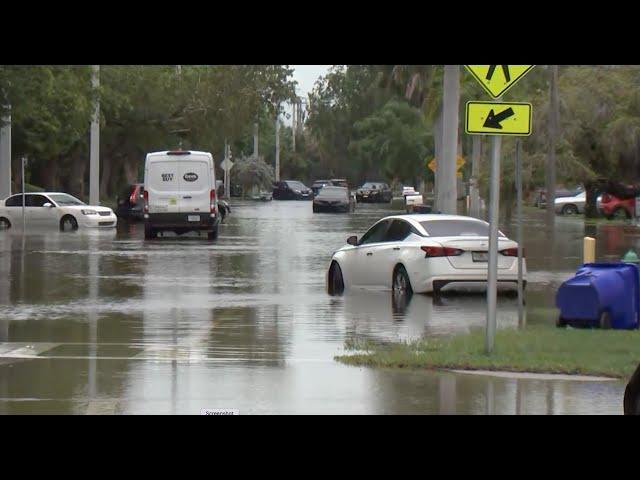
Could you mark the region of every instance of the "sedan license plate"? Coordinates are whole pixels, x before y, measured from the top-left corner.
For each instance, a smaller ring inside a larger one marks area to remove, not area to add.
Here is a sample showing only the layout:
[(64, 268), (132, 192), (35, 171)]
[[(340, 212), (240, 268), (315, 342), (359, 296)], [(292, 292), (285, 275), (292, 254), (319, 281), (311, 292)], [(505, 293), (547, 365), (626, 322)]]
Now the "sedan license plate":
[(488, 252), (472, 252), (472, 258), (474, 262), (488, 262)]
[(200, 216), (196, 215), (189, 215), (188, 217), (188, 221), (191, 222), (199, 222), (200, 220)]

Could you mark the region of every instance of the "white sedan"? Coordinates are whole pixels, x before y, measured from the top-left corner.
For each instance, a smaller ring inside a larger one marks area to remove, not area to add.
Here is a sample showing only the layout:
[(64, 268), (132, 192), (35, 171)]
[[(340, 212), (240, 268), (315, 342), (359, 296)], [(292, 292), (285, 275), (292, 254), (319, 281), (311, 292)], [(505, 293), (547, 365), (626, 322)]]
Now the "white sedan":
[[(402, 293), (437, 293), (449, 288), (486, 285), (488, 274), (489, 223), (467, 216), (439, 215), (403, 215), (386, 217), (376, 223), (359, 239), (353, 235), (347, 240), (348, 244), (333, 255), (327, 274), (327, 285), (330, 294), (339, 294), (349, 287), (363, 288), (380, 287)], [(517, 287), (518, 265), (517, 259), (518, 244), (500, 233), (498, 243), (498, 281), (500, 286)], [(526, 262), (522, 277), (526, 280)]]
[[(25, 220), (28, 228), (58, 228), (62, 231), (72, 231), (82, 227), (89, 228), (114, 228), (117, 224), (117, 217), (110, 208), (97, 206), (89, 206), (80, 200), (68, 194), (51, 192), (44, 192), (40, 193), (27, 193), (24, 200), (25, 208)], [(23, 219), (23, 198), (21, 193), (10, 197), (0, 202), (0, 229), (6, 229), (16, 226), (21, 226)]]

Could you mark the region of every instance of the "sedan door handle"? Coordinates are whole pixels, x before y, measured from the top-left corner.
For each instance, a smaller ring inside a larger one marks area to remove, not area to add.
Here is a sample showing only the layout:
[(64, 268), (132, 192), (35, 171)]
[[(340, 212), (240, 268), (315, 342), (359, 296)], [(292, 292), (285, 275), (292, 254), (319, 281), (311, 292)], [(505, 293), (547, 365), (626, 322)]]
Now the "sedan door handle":
[(367, 256), (371, 256), (374, 254), (371, 252), (366, 253)]
[(398, 251), (402, 249), (399, 247), (394, 247), (393, 249), (394, 251)]
[(192, 199), (192, 197), (190, 196), (184, 196), (183, 199)]

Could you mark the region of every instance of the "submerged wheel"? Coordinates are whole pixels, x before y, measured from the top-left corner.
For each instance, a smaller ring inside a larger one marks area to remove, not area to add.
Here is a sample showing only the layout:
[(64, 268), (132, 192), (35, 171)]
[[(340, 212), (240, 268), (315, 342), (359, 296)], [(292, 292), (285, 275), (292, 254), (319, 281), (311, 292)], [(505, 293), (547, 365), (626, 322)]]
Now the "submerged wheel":
[(399, 295), (411, 295), (413, 292), (409, 277), (404, 266), (400, 265), (395, 268), (393, 279), (393, 290), (394, 294)]
[(330, 295), (340, 295), (344, 293), (344, 282), (342, 273), (341, 268), (337, 262), (333, 262), (330, 268), (328, 278), (328, 291)]
[(627, 210), (623, 207), (617, 207), (613, 212), (612, 214), (612, 218), (618, 220), (624, 220), (629, 219), (632, 217), (631, 216)]
[(60, 224), (60, 229), (62, 232), (69, 231), (75, 231), (78, 229), (78, 225), (77, 221), (74, 217), (70, 215), (66, 215), (61, 219)]
[(147, 224), (145, 224), (145, 240), (149, 240), (156, 239), (157, 237), (157, 231)]
[(11, 228), (11, 222), (6, 218), (2, 217), (1, 219), (0, 217), (0, 230), (4, 229), (8, 229)]
[(601, 329), (611, 329), (611, 316), (609, 312), (602, 312), (602, 313), (599, 320), (599, 325)]

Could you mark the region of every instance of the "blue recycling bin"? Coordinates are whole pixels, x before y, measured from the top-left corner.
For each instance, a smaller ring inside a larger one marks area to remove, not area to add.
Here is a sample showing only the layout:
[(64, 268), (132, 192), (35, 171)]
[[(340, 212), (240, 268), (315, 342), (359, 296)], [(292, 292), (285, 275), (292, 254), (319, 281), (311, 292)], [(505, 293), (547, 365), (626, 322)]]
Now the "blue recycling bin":
[(563, 283), (557, 292), (556, 304), (560, 311), (558, 326), (593, 327), (620, 329), (636, 329), (639, 325), (640, 286), (639, 271), (636, 265), (628, 263), (592, 263), (583, 265), (572, 278)]

